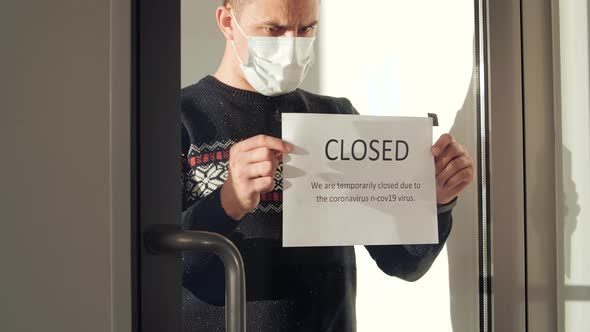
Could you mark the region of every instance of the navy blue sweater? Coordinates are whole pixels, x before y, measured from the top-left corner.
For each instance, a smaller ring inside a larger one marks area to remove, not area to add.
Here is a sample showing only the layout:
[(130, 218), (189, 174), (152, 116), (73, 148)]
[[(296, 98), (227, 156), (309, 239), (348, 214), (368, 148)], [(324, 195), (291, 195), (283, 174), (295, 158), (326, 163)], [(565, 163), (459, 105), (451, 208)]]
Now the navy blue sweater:
[[(224, 84), (210, 75), (197, 83), (182, 90), (183, 224), (184, 229), (216, 232), (228, 237), (237, 247), (243, 256), (246, 272), (247, 320), (250, 331), (355, 331), (356, 271), (354, 248), (350, 246), (301, 248), (282, 248), (282, 165), (278, 167), (275, 176), (276, 183), (273, 191), (262, 194), (260, 205), (239, 221), (232, 220), (222, 208), (219, 195), (221, 186), (227, 178), (227, 169), (230, 146), (259, 133), (281, 138), (281, 114), (287, 112), (349, 114), (359, 114), (347, 99), (321, 96), (300, 90), (276, 97), (267, 97), (258, 93), (237, 89)], [(184, 255), (184, 314), (186, 331), (224, 331), (224, 276), (222, 261), (213, 255), (188, 253)], [(450, 207), (439, 208), (438, 221), (440, 243), (435, 245), (414, 245), (364, 246), (383, 273), (410, 281), (417, 280), (428, 270), (441, 250), (451, 230), (452, 222)]]

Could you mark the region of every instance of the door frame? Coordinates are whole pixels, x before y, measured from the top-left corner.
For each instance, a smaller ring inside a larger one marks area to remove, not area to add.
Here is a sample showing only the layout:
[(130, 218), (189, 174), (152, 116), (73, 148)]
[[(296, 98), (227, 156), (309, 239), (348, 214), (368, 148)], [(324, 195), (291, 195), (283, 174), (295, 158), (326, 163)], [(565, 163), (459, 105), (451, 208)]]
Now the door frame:
[(489, 105), (491, 161), (490, 166), (492, 247), (493, 321), (494, 329), (500, 331), (557, 331), (556, 285), (555, 174), (554, 90), (553, 70), (554, 54), (553, 46), (555, 21), (554, 0), (490, 1), (488, 7)]
[(182, 331), (182, 276), (183, 268), (180, 254), (155, 255), (147, 250), (145, 244), (145, 234), (155, 225), (181, 225), (181, 183), (179, 173), (181, 169), (180, 132), (180, 0), (132, 0), (132, 56), (131, 61), (132, 87), (131, 136), (131, 221), (132, 225), (131, 243), (133, 262), (133, 332)]
[[(125, 207), (125, 200), (120, 194), (112, 213), (120, 220), (130, 216), (131, 223), (127, 231), (114, 223), (113, 238), (117, 245), (112, 253), (118, 262), (112, 276), (118, 281), (114, 287), (121, 291), (129, 284), (132, 292), (117, 291), (118, 296), (114, 298), (114, 329), (124, 330), (130, 320), (134, 331), (181, 330), (181, 262), (179, 256), (153, 256), (143, 249), (141, 233), (151, 224), (180, 223), (180, 182), (177, 176), (180, 153), (176, 151), (180, 129), (180, 116), (171, 117), (169, 112), (179, 112), (180, 62), (180, 1), (129, 0), (113, 3), (111, 17), (112, 47), (113, 67), (111, 71), (113, 86), (112, 118), (113, 160), (113, 187), (130, 194), (129, 211)], [(547, 132), (553, 125), (546, 107), (541, 120), (532, 114), (535, 96), (550, 87), (524, 84), (545, 77), (549, 80), (547, 63), (541, 59), (545, 71), (535, 74), (532, 55), (535, 49), (546, 50), (547, 44), (528, 43), (535, 35), (539, 36), (539, 13), (533, 10), (532, 0), (512, 1), (487, 1), (484, 14), (486, 19), (487, 97), (489, 131), (484, 143), (489, 149), (488, 183), (491, 194), (484, 203), (489, 204), (491, 233), (492, 309), (491, 328), (500, 331), (525, 331), (543, 313), (550, 322), (556, 312), (549, 302), (553, 293), (549, 282), (547, 290), (550, 296), (541, 311), (530, 304), (536, 300), (530, 296), (527, 285), (535, 289), (535, 276), (527, 275), (527, 270), (540, 269), (550, 272), (553, 262), (543, 263), (529, 248), (533, 248), (540, 239), (527, 232), (532, 223), (548, 224), (549, 218), (542, 221), (528, 217), (541, 202), (531, 200), (525, 177), (538, 172), (550, 173), (552, 168), (538, 169), (525, 162), (536, 146), (535, 118)], [(125, 79), (131, 82), (130, 108), (125, 107), (124, 85)], [(125, 234), (130, 235), (129, 256), (125, 255)], [(170, 320), (164, 326), (155, 313), (166, 315)], [(128, 137), (124, 136), (126, 122), (131, 131)], [(546, 11), (549, 0), (543, 0), (544, 7), (538, 10)], [(131, 40), (130, 49), (125, 47), (125, 40)], [(125, 178), (129, 174), (130, 182), (116, 180)], [(130, 262), (131, 269), (125, 269), (125, 262)], [(144, 220), (144, 226), (139, 226), (139, 217)], [(179, 183), (171, 189), (168, 183)], [(556, 234), (546, 233), (544, 239)], [(147, 135), (152, 130), (158, 135)], [(129, 141), (129, 152), (124, 146)], [(124, 155), (132, 156), (126, 162)], [(124, 70), (127, 63), (130, 71)]]
[(135, 244), (134, 229), (136, 223), (132, 222), (133, 209), (131, 189), (133, 185), (132, 172), (132, 124), (131, 118), (132, 110), (132, 65), (134, 57), (132, 53), (132, 42), (133, 38), (132, 27), (132, 0), (110, 1), (110, 39), (109, 52), (111, 61), (110, 72), (110, 174), (111, 223), (110, 228), (111, 246), (111, 269), (110, 273), (111, 283), (111, 318), (110, 327), (112, 332), (118, 332), (137, 331), (135, 321), (136, 302), (137, 297), (135, 277), (136, 273), (136, 250), (131, 246)]

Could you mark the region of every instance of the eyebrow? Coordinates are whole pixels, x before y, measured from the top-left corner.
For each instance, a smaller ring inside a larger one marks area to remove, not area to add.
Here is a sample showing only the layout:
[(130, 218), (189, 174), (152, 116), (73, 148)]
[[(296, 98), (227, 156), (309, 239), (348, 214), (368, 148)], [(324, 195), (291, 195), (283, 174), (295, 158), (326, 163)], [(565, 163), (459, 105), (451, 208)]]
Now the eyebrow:
[[(285, 25), (283, 25), (275, 21), (265, 21), (267, 22), (263, 22), (262, 25), (275, 27), (281, 29), (288, 29), (289, 27)], [(315, 26), (318, 24), (318, 20), (315, 20), (309, 24), (306, 25), (301, 27), (302, 28), (306, 28)]]

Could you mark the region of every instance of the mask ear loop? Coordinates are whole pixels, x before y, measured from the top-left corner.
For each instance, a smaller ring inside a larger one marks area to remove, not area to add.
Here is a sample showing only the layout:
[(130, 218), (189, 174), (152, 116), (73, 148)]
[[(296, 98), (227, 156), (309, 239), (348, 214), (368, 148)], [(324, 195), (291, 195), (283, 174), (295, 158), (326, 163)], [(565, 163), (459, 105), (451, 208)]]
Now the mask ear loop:
[(244, 32), (239, 24), (237, 19), (236, 18), (234, 14), (233, 9), (230, 8), (230, 13), (236, 24), (236, 25), (240, 31), (244, 36), (244, 37), (248, 39), (249, 38)]
[[(244, 32), (240, 26), (233, 12), (233, 9), (230, 8), (230, 14), (232, 17), (236, 25), (240, 31), (244, 36), (246, 39), (250, 39), (249, 38)], [(235, 46), (234, 41), (232, 38), (231, 43), (232, 47), (241, 65), (245, 65), (244, 64), (239, 55)]]

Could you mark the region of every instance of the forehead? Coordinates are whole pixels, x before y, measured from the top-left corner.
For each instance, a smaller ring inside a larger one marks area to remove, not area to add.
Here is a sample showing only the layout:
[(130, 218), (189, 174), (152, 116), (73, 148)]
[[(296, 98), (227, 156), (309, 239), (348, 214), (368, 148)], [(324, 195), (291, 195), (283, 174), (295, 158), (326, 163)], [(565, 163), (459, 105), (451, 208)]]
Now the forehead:
[(319, 0), (253, 0), (246, 1), (240, 6), (241, 16), (245, 19), (260, 21), (275, 21), (278, 23), (304, 23), (308, 21), (316, 20), (319, 13)]

